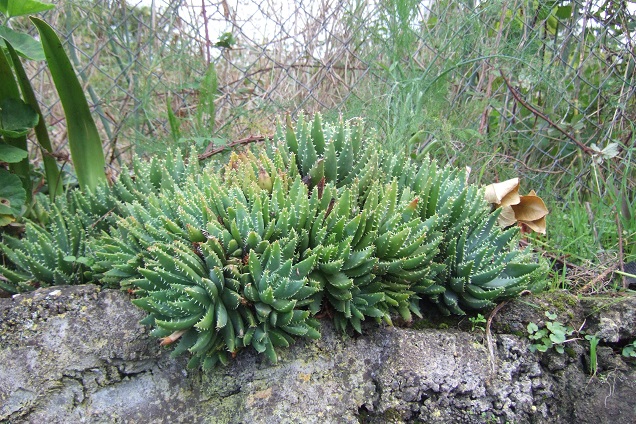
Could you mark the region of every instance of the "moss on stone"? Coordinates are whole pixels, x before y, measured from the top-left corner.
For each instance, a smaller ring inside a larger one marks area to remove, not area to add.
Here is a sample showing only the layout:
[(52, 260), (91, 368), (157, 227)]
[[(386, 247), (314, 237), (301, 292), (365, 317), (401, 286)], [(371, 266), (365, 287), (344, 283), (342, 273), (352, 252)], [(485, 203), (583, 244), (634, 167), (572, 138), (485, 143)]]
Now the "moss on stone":
[(415, 330), (432, 329), (436, 329), (437, 325), (430, 320), (425, 318), (421, 319), (419, 319), (414, 321), (411, 327), (411, 328)]
[(404, 422), (404, 418), (402, 414), (397, 409), (393, 408), (389, 408), (383, 413), (383, 417), (386, 423), (391, 423), (396, 424)]
[(575, 315), (573, 310), (578, 307), (579, 303), (577, 297), (569, 293), (560, 291), (550, 293), (550, 296), (546, 299), (550, 306), (554, 308), (557, 315), (562, 316), (566, 316), (569, 320), (574, 319)]

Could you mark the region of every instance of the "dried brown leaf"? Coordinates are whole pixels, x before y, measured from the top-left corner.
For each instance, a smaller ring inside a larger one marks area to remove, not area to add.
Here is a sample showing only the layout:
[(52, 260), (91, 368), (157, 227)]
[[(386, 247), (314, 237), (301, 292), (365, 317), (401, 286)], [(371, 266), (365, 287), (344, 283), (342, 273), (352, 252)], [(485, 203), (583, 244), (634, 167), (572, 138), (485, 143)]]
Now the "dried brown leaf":
[(520, 197), (520, 203), (516, 205), (512, 205), (512, 208), (518, 221), (535, 221), (546, 216), (549, 212), (542, 199), (535, 195), (529, 195)]
[(518, 221), (523, 224), (524, 224), (529, 228), (538, 233), (542, 234), (546, 234), (546, 220), (545, 216), (537, 220), (531, 221)]
[(516, 224), (517, 222), (514, 211), (511, 206), (502, 206), (501, 208), (502, 210), (498, 218), (498, 225), (505, 228)]
[(542, 234), (546, 234), (546, 221), (545, 217), (549, 212), (542, 199), (536, 195), (535, 191), (531, 190), (529, 194), (525, 196), (520, 196), (518, 192), (519, 186), (519, 178), (515, 178), (498, 183), (494, 183), (486, 187), (485, 192), (485, 197), (486, 201), (494, 205), (502, 210), (498, 218), (498, 226), (507, 227), (514, 225), (521, 225), (531, 230)]
[(485, 190), (485, 198), (488, 203), (504, 206), (514, 205), (519, 203), (519, 196), (518, 192), (519, 184), (519, 178), (514, 178), (505, 181), (488, 185)]

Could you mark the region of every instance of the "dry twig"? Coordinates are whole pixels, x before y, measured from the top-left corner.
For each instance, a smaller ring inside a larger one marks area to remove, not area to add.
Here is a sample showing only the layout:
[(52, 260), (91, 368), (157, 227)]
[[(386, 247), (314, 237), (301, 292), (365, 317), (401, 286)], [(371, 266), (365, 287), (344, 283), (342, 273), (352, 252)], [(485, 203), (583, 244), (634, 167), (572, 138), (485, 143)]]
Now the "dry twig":
[(210, 143), (207, 147), (204, 153), (199, 155), (198, 158), (200, 161), (208, 158), (214, 155), (222, 152), (228, 149), (232, 149), (238, 146), (247, 144), (255, 142), (261, 142), (267, 139), (273, 139), (274, 135), (262, 136), (261, 135), (255, 136), (249, 136), (249, 137), (234, 141), (225, 145), (214, 147), (214, 143)]
[(491, 327), (492, 321), (497, 312), (504, 306), (508, 303), (508, 299), (499, 304), (493, 309), (488, 318), (487, 321), (485, 332), (489, 354), (489, 360), (491, 367), (491, 371), (494, 373), (496, 370), (494, 347), (492, 339), (491, 331)]
[(500, 73), (503, 79), (505, 84), (510, 92), (517, 102), (526, 108), (535, 115), (546, 121), (548, 124), (564, 135), (573, 142), (586, 153), (590, 155), (596, 154), (596, 152), (589, 147), (582, 143), (563, 129), (558, 125), (551, 120), (548, 116), (541, 112), (531, 105), (521, 97), (519, 93), (510, 83), (502, 71), (500, 69)]
[(607, 268), (582, 287), (580, 290), (582, 292), (587, 292), (594, 288), (598, 283), (603, 281), (606, 278), (618, 268), (618, 264), (615, 263)]

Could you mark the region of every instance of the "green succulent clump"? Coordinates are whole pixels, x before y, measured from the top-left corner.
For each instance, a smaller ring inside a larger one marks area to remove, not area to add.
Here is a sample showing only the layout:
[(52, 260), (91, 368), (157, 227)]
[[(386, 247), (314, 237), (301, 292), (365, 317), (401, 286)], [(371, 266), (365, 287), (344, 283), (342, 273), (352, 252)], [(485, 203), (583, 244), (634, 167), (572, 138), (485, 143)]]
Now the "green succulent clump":
[[(294, 170), (313, 184), (323, 179), (340, 187), (355, 187), (361, 200), (371, 193), (372, 181), (397, 184), (397, 191), (413, 203), (414, 213), (421, 222), (428, 222), (428, 233), (441, 236), (437, 243), (426, 242), (428, 252), (436, 252), (429, 267), (404, 287), (400, 288), (401, 293), (409, 290), (432, 299), (443, 314), (465, 314), (464, 309), (476, 310), (493, 307), (497, 301), (516, 296), (528, 287), (529, 279), (541, 279), (533, 274), (538, 267), (529, 255), (512, 245), (518, 228), (502, 230), (496, 224), (499, 211), (491, 212), (481, 189), (468, 183), (466, 172), (449, 166), (441, 167), (433, 160), (424, 159), (420, 164), (408, 158), (383, 152), (375, 145), (362, 145), (360, 120), (334, 125), (323, 125), (318, 114), (311, 123), (300, 117), (295, 132), (288, 120), (285, 128), (279, 123), (274, 144), (267, 150), (270, 156), (282, 151), (299, 158)], [(396, 226), (384, 226), (382, 237), (395, 237), (400, 230), (404, 237), (408, 232)], [(376, 253), (381, 256), (382, 250), (378, 248)], [(329, 173), (325, 169), (338, 171)]]
[(5, 235), (0, 246), (6, 265), (0, 265), (0, 289), (13, 293), (33, 290), (42, 286), (66, 284), (79, 284), (90, 279), (90, 273), (85, 255), (87, 239), (85, 229), (77, 215), (64, 215), (60, 205), (52, 204), (50, 208), (48, 225), (44, 228), (34, 222), (27, 222), (25, 226), (25, 236), (20, 238)]
[[(295, 182), (285, 181), (284, 186), (291, 185), (280, 198), (281, 203), (271, 202), (268, 193), (262, 190), (244, 191), (236, 186), (226, 187), (212, 172), (188, 179), (173, 193), (150, 196), (143, 207), (138, 201), (129, 205), (129, 214), (111, 232), (94, 241), (95, 271), (101, 280), (134, 290), (137, 297), (133, 302), (151, 313), (144, 323), (155, 326), (154, 335), (164, 338), (165, 343), (179, 339), (175, 353), (188, 349), (193, 355), (190, 365), (210, 367), (218, 362), (227, 363), (227, 355), (249, 345), (276, 361), (275, 347), (288, 345), (294, 336), (319, 337), (318, 323), (312, 316), (313, 296), (321, 290), (318, 283), (307, 278), (316, 263), (316, 254), (308, 249), (298, 230), (306, 225), (307, 219), (302, 220), (302, 212), (309, 213), (307, 187), (297, 178)], [(273, 192), (283, 193), (283, 182), (278, 179)], [(292, 206), (300, 198), (305, 201)]]
[[(101, 187), (93, 194), (71, 193), (65, 201), (47, 208), (49, 225), (28, 224), (24, 240), (34, 245), (42, 240), (50, 240), (43, 254), (18, 253), (19, 241), (10, 239), (0, 246), (12, 265), (2, 268), (6, 281), (3, 290), (27, 290), (36, 279), (51, 284), (92, 281), (134, 292), (133, 303), (150, 314), (143, 321), (165, 345), (175, 344), (174, 355), (187, 351), (191, 353), (190, 367), (210, 368), (249, 346), (276, 362), (276, 348), (288, 346), (297, 337), (320, 338), (318, 315), (332, 316), (338, 329), (361, 331), (363, 320), (391, 323), (394, 316), (410, 321), (430, 299), (443, 314), (464, 314), (466, 309), (487, 309), (500, 300), (516, 296), (538, 277), (531, 256), (514, 248), (515, 229), (501, 230), (478, 188), (467, 183), (465, 173), (429, 160), (419, 163), (383, 152), (377, 145), (363, 139), (360, 121), (325, 126), (317, 114), (311, 122), (300, 116), (295, 129), (290, 122), (278, 125), (276, 137), (264, 147), (232, 154), (226, 164), (215, 163), (200, 169), (195, 160), (184, 161), (179, 155), (149, 162), (134, 161), (132, 173), (126, 171), (111, 187)], [(62, 206), (72, 212), (60, 222)], [(67, 232), (74, 242), (63, 240)]]
[(39, 196), (35, 211), (36, 220), (26, 220), (23, 237), (18, 238), (3, 234), (0, 249), (4, 261), (0, 266), (0, 289), (10, 293), (17, 293), (54, 285), (75, 284), (94, 282), (91, 271), (92, 255), (87, 249), (88, 242), (117, 223), (117, 218), (128, 214), (127, 204), (133, 201), (144, 201), (149, 195), (173, 190), (188, 176), (199, 172), (198, 163), (194, 161), (186, 164), (180, 155), (176, 154), (161, 160), (140, 161), (137, 157), (133, 160), (131, 170), (123, 169), (120, 177), (112, 186), (100, 185), (93, 191), (70, 190), (65, 196), (59, 196), (53, 203), (44, 196)]
[[(338, 326), (344, 330), (349, 323), (360, 332), (360, 322), (368, 317), (390, 321), (392, 312), (397, 311), (410, 318), (409, 308), (419, 314), (417, 303), (411, 301), (412, 293), (398, 290), (409, 285), (400, 282), (415, 275), (401, 275), (416, 270), (423, 274), (434, 253), (422, 242), (427, 236), (427, 225), (414, 218), (411, 204), (397, 201), (397, 184), (381, 186), (357, 209), (356, 193), (349, 189), (337, 190), (331, 183), (309, 189), (300, 176), (283, 172), (265, 157), (233, 155), (221, 178), (205, 172), (187, 179), (174, 192), (148, 196), (144, 205), (136, 201), (127, 205), (128, 213), (109, 234), (105, 233), (91, 245), (94, 256), (93, 272), (99, 280), (134, 290), (138, 298), (132, 302), (151, 313), (144, 322), (155, 327), (152, 333), (168, 343), (179, 340), (175, 353), (188, 349), (192, 354), (191, 366), (203, 364), (206, 368), (227, 360), (227, 355), (249, 345), (276, 361), (274, 347), (287, 346), (295, 336), (319, 337), (318, 321), (313, 317), (325, 308), (334, 317)], [(390, 247), (399, 240), (389, 237), (378, 241), (382, 255), (375, 257), (377, 230), (399, 222), (412, 235), (406, 245), (411, 251), (426, 250), (407, 261), (399, 252), (389, 253)], [(394, 281), (383, 281), (378, 275), (393, 277)], [(398, 209), (403, 210), (396, 219)]]

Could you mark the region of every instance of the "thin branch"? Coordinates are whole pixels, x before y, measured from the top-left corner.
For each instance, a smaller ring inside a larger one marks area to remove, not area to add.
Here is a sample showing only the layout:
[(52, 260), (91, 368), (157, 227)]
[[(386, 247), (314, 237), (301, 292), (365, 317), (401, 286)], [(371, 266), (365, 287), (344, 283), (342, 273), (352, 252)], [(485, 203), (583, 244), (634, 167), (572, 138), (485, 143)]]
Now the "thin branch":
[(538, 110), (523, 99), (521, 97), (519, 93), (516, 89), (512, 87), (510, 83), (501, 70), (500, 69), (500, 73), (507, 87), (516, 101), (529, 110), (535, 115), (546, 121), (548, 124), (564, 135), (573, 142), (586, 153), (592, 156), (597, 153), (589, 147), (582, 143), (563, 129), (558, 125), (551, 120), (548, 116)]
[(493, 155), (500, 157), (504, 158), (504, 159), (518, 162), (522, 166), (527, 170), (538, 173), (557, 174), (561, 174), (565, 172), (565, 170), (559, 170), (555, 171), (551, 170), (533, 168), (529, 166), (523, 161), (512, 156), (502, 153), (496, 153)]
[(485, 332), (489, 354), (489, 360), (491, 367), (491, 371), (494, 373), (496, 370), (496, 366), (494, 348), (491, 332), (491, 327), (492, 321), (494, 317), (500, 309), (508, 303), (507, 299), (499, 304), (493, 309), (488, 318), (487, 321)]
[[(346, 70), (345, 66), (341, 65), (331, 65), (330, 67), (326, 67), (321, 63), (317, 63), (313, 64), (279, 64), (271, 66), (261, 68), (249, 73), (244, 74), (239, 78), (225, 84), (225, 87), (234, 85), (258, 74), (265, 73), (278, 69), (286, 70), (293, 69), (310, 69), (327, 70), (331, 69), (338, 70)], [(362, 71), (366, 71), (369, 67), (349, 67), (348, 69), (358, 70)]]
[(597, 242), (599, 246), (599, 251), (603, 251), (603, 246), (601, 241), (599, 237), (598, 231), (595, 224), (596, 220), (593, 212), (591, 206), (590, 202), (585, 201), (584, 204), (588, 217), (589, 222), (593, 233), (594, 239)]
[(607, 268), (582, 287), (580, 290), (580, 292), (586, 293), (594, 289), (597, 283), (601, 282), (617, 269), (618, 269), (618, 264), (613, 264)]
[[(624, 252), (621, 221), (619, 216), (619, 212), (620, 211), (616, 210), (615, 216), (614, 216), (617, 228), (618, 243), (619, 255), (618, 260), (619, 258), (618, 268), (625, 273)], [(625, 275), (621, 275), (622, 282), (622, 286), (625, 290), (628, 288), (629, 284)]]
[(267, 139), (273, 139), (274, 135), (270, 135), (263, 136), (259, 135), (255, 136), (250, 136), (246, 138), (234, 141), (230, 143), (215, 148), (213, 143), (210, 143), (203, 154), (198, 155), (199, 162), (200, 161), (204, 160), (214, 155), (222, 152), (228, 149), (232, 149), (238, 146), (247, 144), (255, 142), (261, 142)]

